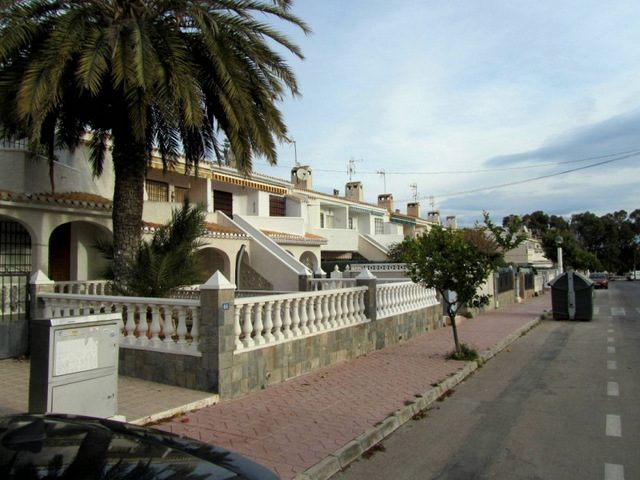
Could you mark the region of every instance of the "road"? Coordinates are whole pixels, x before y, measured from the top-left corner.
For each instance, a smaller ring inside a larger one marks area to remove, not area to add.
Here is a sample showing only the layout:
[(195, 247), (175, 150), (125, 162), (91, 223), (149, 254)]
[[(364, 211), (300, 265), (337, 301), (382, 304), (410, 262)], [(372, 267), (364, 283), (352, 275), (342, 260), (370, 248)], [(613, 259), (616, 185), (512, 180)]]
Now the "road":
[(333, 480), (420, 479), (465, 480), (469, 479), (622, 480), (640, 479), (640, 409), (636, 406), (640, 395), (640, 282), (611, 282), (609, 290), (597, 290), (594, 302), (594, 320), (587, 322), (546, 320), (478, 370), (443, 400), (432, 405), (424, 417), (407, 423), (366, 456), (332, 478)]

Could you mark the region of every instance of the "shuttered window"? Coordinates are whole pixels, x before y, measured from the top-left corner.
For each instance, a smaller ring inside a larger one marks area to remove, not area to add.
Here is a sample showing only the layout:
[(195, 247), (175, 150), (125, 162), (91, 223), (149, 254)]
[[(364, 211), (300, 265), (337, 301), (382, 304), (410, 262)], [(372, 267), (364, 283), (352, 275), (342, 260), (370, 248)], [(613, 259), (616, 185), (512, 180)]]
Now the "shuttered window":
[(189, 188), (179, 187), (176, 186), (174, 189), (174, 202), (178, 203), (182, 203), (189, 195)]
[(270, 211), (269, 215), (275, 217), (281, 217), (286, 216), (285, 198), (278, 196), (274, 195), (270, 195), (270, 202), (269, 207), (270, 205)]
[(220, 211), (230, 217), (234, 216), (233, 215), (233, 198), (232, 193), (218, 190), (214, 190), (214, 211)]

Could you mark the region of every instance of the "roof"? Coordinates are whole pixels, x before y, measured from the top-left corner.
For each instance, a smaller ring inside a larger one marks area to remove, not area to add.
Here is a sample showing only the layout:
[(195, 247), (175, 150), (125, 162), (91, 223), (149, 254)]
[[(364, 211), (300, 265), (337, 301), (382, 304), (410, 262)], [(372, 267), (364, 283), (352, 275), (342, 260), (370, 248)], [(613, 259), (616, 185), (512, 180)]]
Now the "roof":
[[(250, 237), (243, 232), (236, 229), (224, 226), (217, 223), (207, 222), (204, 225), (205, 232), (200, 236), (206, 238), (233, 239), (246, 239)], [(148, 222), (143, 222), (143, 233), (152, 234), (158, 229), (164, 226), (163, 224)]]
[(113, 206), (113, 202), (106, 198), (98, 195), (81, 192), (53, 193), (17, 193), (5, 190), (0, 190), (0, 200), (29, 203), (50, 204), (54, 204), (67, 207), (79, 207), (100, 210), (112, 210)]
[(309, 233), (307, 233), (303, 236), (284, 232), (278, 232), (266, 230), (260, 230), (266, 235), (279, 244), (296, 244), (319, 245), (324, 245), (328, 243), (327, 239), (323, 237)]

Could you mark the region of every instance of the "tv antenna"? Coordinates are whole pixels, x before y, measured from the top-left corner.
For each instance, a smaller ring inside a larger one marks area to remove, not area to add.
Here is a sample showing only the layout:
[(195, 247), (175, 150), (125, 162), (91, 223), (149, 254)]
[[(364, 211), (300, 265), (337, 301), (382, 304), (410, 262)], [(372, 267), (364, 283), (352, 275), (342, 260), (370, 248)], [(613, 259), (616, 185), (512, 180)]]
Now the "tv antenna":
[(418, 187), (417, 183), (412, 183), (409, 185), (413, 192), (413, 199), (415, 203), (418, 199), (418, 195), (417, 191)]
[(361, 159), (355, 159), (352, 157), (349, 161), (348, 170), (347, 172), (349, 176), (349, 182), (353, 181), (352, 180), (352, 176), (356, 173), (355, 165), (355, 162), (363, 162), (363, 160)]
[(295, 166), (299, 166), (300, 165), (297, 158), (297, 144), (295, 140), (293, 137), (289, 138), (290, 137), (284, 137), (284, 140), (291, 145), (292, 144), (294, 148), (294, 152)]
[(383, 176), (384, 188), (384, 189), (383, 193), (386, 194), (386, 173), (384, 169), (380, 169), (382, 170), (378, 170), (376, 173), (382, 176)]

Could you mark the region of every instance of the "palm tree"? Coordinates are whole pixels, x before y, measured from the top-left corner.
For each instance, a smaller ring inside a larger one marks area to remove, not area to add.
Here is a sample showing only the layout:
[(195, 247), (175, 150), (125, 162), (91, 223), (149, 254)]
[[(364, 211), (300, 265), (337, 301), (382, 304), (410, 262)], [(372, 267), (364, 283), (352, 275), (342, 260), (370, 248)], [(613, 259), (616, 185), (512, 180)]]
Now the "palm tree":
[(106, 149), (111, 145), (115, 182), (113, 200), (113, 238), (116, 255), (115, 273), (120, 281), (127, 280), (126, 264), (138, 253), (143, 203), (144, 181), (152, 150), (157, 147), (165, 168), (170, 168), (183, 153), (187, 168), (196, 168), (201, 158), (221, 157), (221, 144), (227, 139), (239, 170), (248, 174), (255, 156), (263, 156), (271, 165), (277, 161), (276, 144), (286, 138), (287, 129), (278, 106), (286, 94), (300, 94), (293, 72), (275, 48), (282, 48), (302, 60), (301, 49), (263, 20), (269, 18), (299, 27), (308, 34), (308, 26), (291, 12), (291, 0), (72, 0), (2, 0), (0, 24), (0, 120), (3, 135), (25, 135), (33, 153), (56, 144), (64, 148), (75, 148), (89, 130), (92, 166), (96, 176), (102, 173)]
[(197, 251), (203, 244), (200, 238), (205, 230), (206, 209), (203, 204), (192, 204), (186, 197), (180, 208), (173, 209), (171, 220), (155, 230), (150, 241), (142, 240), (135, 259), (126, 266), (129, 276), (126, 283), (119, 283), (114, 274), (114, 263), (115, 258), (113, 244), (110, 240), (98, 240), (94, 246), (107, 261), (103, 277), (112, 281), (111, 287), (117, 294), (146, 297), (167, 297), (174, 293), (181, 287), (203, 282), (205, 273), (197, 260)]

